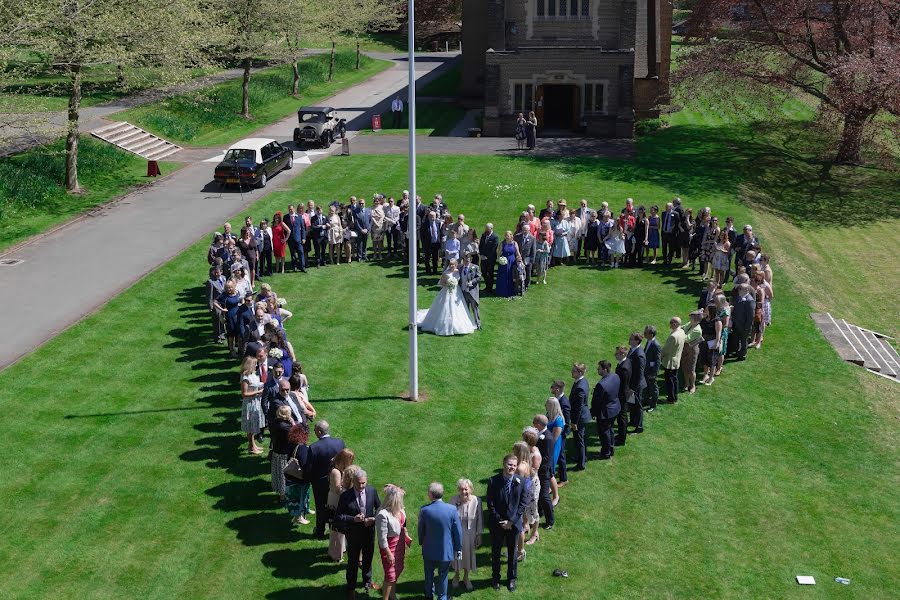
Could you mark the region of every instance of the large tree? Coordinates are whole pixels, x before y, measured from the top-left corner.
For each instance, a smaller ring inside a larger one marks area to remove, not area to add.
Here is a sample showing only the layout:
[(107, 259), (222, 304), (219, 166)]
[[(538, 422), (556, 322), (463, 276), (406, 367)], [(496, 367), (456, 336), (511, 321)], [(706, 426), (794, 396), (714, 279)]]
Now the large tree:
[(737, 78), (750, 84), (808, 94), (818, 100), (819, 110), (841, 120), (841, 136), (835, 159), (837, 163), (859, 163), (864, 129), (880, 113), (900, 114), (900, 48), (898, 44), (898, 24), (900, 20), (900, 1), (891, 0), (697, 0), (688, 25), (689, 36), (704, 41), (690, 52), (676, 74), (683, 81), (701, 85), (704, 80)]
[(42, 58), (39, 67), (63, 73), (68, 81), (69, 97), (67, 115), (65, 184), (68, 191), (79, 192), (78, 171), (79, 120), (84, 70), (106, 67), (154, 67), (158, 74), (168, 74), (173, 80), (186, 75), (185, 64), (199, 64), (203, 16), (193, 0), (143, 0), (139, 3), (127, 0), (4, 0), (1, 15), (12, 9), (30, 15), (30, 22), (24, 27), (19, 23), (12, 27), (5, 21), (0, 22), (0, 38), (20, 51), (29, 51)]
[(345, 20), (345, 34), (355, 41), (356, 53), (356, 69), (360, 69), (360, 40), (365, 33), (396, 29), (400, 20), (400, 5), (398, 0), (344, 0), (347, 5), (347, 16)]

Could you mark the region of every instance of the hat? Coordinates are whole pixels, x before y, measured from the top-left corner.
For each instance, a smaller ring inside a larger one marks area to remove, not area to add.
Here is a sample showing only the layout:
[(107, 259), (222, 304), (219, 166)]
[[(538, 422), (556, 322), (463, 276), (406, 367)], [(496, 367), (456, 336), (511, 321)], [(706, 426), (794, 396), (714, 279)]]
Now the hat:
[(703, 317), (705, 313), (704, 312), (703, 310), (697, 309), (699, 310), (692, 311), (689, 315), (689, 316), (694, 317)]
[(567, 206), (567, 204), (565, 200), (560, 200), (558, 203), (559, 206)]
[(253, 291), (251, 290), (246, 292), (244, 298), (252, 298), (254, 295)]

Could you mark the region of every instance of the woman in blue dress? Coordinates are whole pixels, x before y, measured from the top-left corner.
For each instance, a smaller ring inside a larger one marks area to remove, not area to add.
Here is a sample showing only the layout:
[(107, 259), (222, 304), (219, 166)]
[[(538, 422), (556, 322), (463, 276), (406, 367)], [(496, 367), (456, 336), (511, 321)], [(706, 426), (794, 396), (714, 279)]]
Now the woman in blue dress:
[(224, 292), (215, 300), (214, 307), (225, 315), (225, 325), (227, 342), (230, 354), (235, 356), (236, 352), (237, 338), (239, 334), (238, 315), (238, 309), (242, 303), (243, 298), (237, 291), (234, 280), (228, 280), (224, 286)]
[(545, 405), (548, 422), (547, 429), (549, 433), (554, 439), (553, 453), (551, 467), (551, 493), (553, 505), (556, 505), (559, 501), (559, 496), (558, 485), (555, 474), (564, 439), (562, 433), (565, 426), (565, 422), (559, 402), (556, 397), (551, 396), (547, 400)]
[(650, 264), (656, 264), (657, 258), (657, 252), (660, 245), (660, 219), (658, 214), (659, 208), (657, 205), (651, 206), (651, 213), (648, 219), (648, 224), (649, 230), (647, 244), (647, 248), (653, 250), (653, 256)]
[(515, 292), (513, 276), (516, 268), (516, 262), (519, 255), (518, 247), (515, 243), (512, 231), (507, 230), (503, 241), (500, 246), (500, 258), (506, 258), (506, 264), (499, 264), (503, 261), (498, 260), (498, 267), (496, 281), (496, 296), (511, 299)]

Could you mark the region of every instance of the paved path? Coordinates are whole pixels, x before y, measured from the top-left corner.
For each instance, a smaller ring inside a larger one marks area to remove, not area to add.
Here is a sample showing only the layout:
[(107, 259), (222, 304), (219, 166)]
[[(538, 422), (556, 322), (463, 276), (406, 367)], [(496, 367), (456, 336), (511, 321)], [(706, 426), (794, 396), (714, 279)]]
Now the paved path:
[[(618, 158), (628, 158), (634, 156), (634, 141), (626, 139), (562, 138), (538, 138), (535, 151), (518, 150), (514, 138), (474, 137), (441, 137), (417, 136), (416, 151), (422, 154), (455, 154), (529, 156), (598, 156)], [(351, 154), (406, 154), (408, 141), (405, 135), (381, 135), (360, 135), (351, 141)]]
[[(0, 267), (0, 289), (19, 292), (0, 295), (0, 328), (6, 332), (0, 352), (0, 368), (4, 368), (98, 308), (114, 296), (200, 238), (217, 229), (221, 223), (271, 191), (283, 187), (307, 165), (329, 153), (296, 153), (297, 163), (292, 171), (283, 171), (272, 179), (266, 188), (249, 193), (221, 192), (211, 181), (213, 163), (203, 161), (222, 153), (222, 148), (186, 151), (184, 160), (190, 164), (153, 185), (130, 194), (46, 235), (37, 237), (5, 254), (2, 258), (24, 260), (20, 265)], [(405, 94), (407, 71), (406, 59), (392, 54), (395, 65), (367, 81), (325, 100), (347, 118), (352, 131), (368, 123), (369, 115), (386, 110), (395, 94)], [(426, 54), (415, 62), (418, 85), (435, 77), (437, 69), (453, 60), (456, 55), (452, 54)], [(291, 139), (296, 117), (292, 115), (253, 134), (287, 142)], [(21, 302), (21, 290), (27, 290), (28, 302)]]

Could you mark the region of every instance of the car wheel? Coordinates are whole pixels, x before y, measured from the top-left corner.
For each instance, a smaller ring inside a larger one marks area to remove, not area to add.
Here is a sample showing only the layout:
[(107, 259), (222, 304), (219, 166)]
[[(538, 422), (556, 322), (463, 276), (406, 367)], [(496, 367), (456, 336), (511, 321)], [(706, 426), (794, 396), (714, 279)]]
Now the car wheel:
[(258, 183), (258, 187), (261, 188), (265, 188), (267, 184), (267, 175), (265, 171), (263, 171)]
[(292, 169), (293, 165), (293, 155), (289, 156), (289, 157), (285, 168), (289, 170), (290, 169)]

